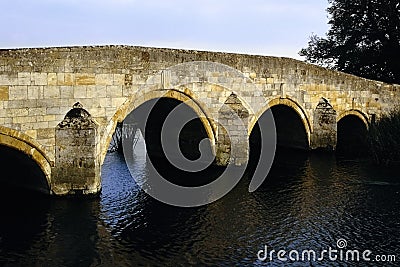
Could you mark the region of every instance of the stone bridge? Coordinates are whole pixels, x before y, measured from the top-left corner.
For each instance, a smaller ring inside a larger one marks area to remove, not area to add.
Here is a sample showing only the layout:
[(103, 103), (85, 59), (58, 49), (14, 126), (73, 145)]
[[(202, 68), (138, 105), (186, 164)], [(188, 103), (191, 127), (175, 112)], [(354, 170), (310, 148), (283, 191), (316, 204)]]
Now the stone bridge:
[[(17, 160), (26, 155), (44, 176), (47, 186), (45, 190), (52, 194), (61, 195), (80, 193), (86, 194), (97, 193), (101, 188), (101, 168), (117, 123), (122, 122), (127, 116), (146, 103), (155, 99), (171, 99), (163, 105), (184, 102), (198, 117), (220, 165), (233, 164), (240, 165), (246, 163), (249, 152), (246, 146), (257, 122), (268, 109), (280, 120), (276, 122), (278, 143), (310, 149), (322, 149), (335, 150), (338, 138), (338, 123), (345, 118), (352, 118), (352, 123), (361, 123), (366, 129), (373, 120), (388, 112), (398, 103), (400, 86), (365, 79), (287, 58), (199, 51), (122, 46), (70, 47), (0, 50), (0, 143), (1, 151), (11, 152), (10, 159)], [(239, 115), (244, 126), (235, 128), (227, 139), (223, 126), (232, 123), (224, 110), (228, 107)], [(239, 147), (233, 157), (229, 159), (232, 147)], [(2, 161), (5, 168), (12, 161)]]

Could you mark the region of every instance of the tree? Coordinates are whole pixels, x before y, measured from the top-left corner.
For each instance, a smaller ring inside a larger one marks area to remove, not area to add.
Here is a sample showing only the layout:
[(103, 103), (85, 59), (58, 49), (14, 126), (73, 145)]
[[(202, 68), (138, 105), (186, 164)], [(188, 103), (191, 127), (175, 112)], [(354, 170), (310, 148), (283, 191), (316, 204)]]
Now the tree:
[(370, 79), (379, 80), (391, 83), (400, 83), (400, 0), (328, 0), (328, 6), (327, 11), (329, 15), (329, 22), (330, 28), (325, 38), (312, 35), (309, 40), (308, 47), (301, 49), (299, 55), (306, 57), (306, 61), (308, 62), (335, 69)]

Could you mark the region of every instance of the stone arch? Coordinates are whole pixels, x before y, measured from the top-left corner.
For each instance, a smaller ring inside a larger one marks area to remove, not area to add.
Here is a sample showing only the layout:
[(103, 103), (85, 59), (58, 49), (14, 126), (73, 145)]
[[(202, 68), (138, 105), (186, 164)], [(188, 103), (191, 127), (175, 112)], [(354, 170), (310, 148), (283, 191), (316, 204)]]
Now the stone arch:
[(352, 110), (348, 110), (341, 113), (337, 116), (337, 122), (338, 122), (343, 118), (350, 115), (353, 115), (359, 118), (365, 125), (367, 130), (369, 129), (369, 123), (368, 118), (362, 111), (354, 109), (350, 109)]
[(45, 153), (45, 148), (36, 141), (27, 135), (21, 132), (2, 126), (0, 126), (0, 145), (3, 145), (21, 152), (36, 162), (36, 163), (43, 172), (46, 178), (47, 183), (50, 189), (51, 187), (51, 167), (55, 165)]
[(259, 119), (266, 111), (274, 106), (279, 105), (284, 105), (289, 107), (293, 109), (299, 116), (304, 126), (307, 135), (307, 139), (308, 145), (310, 145), (310, 141), (311, 135), (312, 130), (310, 122), (304, 110), (295, 100), (288, 98), (277, 98), (270, 100), (267, 104), (254, 115), (249, 124), (249, 128), (248, 135), (250, 136), (251, 133), (254, 127)]
[(137, 99), (133, 97), (126, 101), (117, 111), (106, 128), (101, 148), (101, 159), (100, 163), (102, 164), (107, 153), (107, 150), (118, 122), (122, 122), (130, 113), (141, 105), (148, 101), (159, 98), (170, 98), (178, 100), (184, 103), (194, 110), (194, 111), (198, 116), (204, 127), (213, 147), (215, 146), (216, 138), (216, 134), (215, 123), (208, 114), (210, 114), (204, 104), (197, 100), (194, 94), (188, 89), (182, 91), (174, 89), (166, 90), (161, 89), (159, 90), (152, 90), (140, 95)]
[(358, 110), (353, 109), (346, 111), (342, 112), (337, 118), (337, 138), (336, 151), (339, 156), (344, 157), (362, 157), (368, 153), (368, 143), (367, 139), (369, 127), (368, 119), (362, 112)]

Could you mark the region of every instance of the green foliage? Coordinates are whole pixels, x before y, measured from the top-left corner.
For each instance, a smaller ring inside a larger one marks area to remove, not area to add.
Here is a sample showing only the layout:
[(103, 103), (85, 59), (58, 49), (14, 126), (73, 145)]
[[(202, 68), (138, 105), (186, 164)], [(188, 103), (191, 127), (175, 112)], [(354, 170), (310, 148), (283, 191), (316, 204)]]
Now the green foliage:
[(329, 5), (327, 9), (329, 16), (329, 21), (328, 23), (331, 27), (326, 35), (326, 39), (315, 35), (311, 36), (307, 48), (303, 48), (298, 54), (306, 57), (306, 61), (335, 69), (363, 77), (387, 82), (400, 83), (400, 0), (328, 0)]
[(387, 115), (383, 116), (376, 122), (371, 124), (368, 135), (369, 148), (374, 161), (378, 164), (385, 165), (400, 164), (400, 109), (396, 109)]

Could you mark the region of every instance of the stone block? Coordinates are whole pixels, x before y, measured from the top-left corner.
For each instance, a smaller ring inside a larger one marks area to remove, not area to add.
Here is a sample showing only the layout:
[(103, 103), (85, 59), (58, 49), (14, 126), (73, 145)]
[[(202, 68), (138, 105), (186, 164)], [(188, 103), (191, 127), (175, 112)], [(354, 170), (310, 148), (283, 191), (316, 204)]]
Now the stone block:
[(37, 138), (40, 139), (51, 139), (55, 137), (55, 129), (53, 128), (45, 128), (43, 129), (38, 129), (37, 132)]
[(28, 87), (26, 86), (13, 86), (9, 87), (9, 100), (23, 100), (27, 99), (28, 91)]
[(57, 84), (57, 74), (55, 73), (48, 73), (47, 78), (47, 85), (52, 86), (56, 86)]
[(0, 86), (0, 101), (9, 100), (9, 86)]
[(12, 117), (17, 117), (28, 116), (29, 112), (30, 111), (26, 108), (18, 108), (16, 109), (7, 109), (7, 116)]
[(90, 109), (90, 113), (91, 113), (93, 117), (104, 117), (106, 113), (106, 112), (105, 108), (92, 108)]
[(37, 137), (37, 130), (27, 130), (26, 129), (25, 134), (34, 139), (38, 138)]
[(48, 114), (43, 116), (43, 121), (48, 122), (56, 120), (56, 115), (50, 115)]
[(60, 98), (60, 87), (58, 86), (45, 86), (43, 89), (43, 96), (45, 99)]
[(0, 107), (0, 118), (10, 117), (8, 115), (9, 110), (8, 112), (8, 109), (1, 109)]
[(71, 86), (75, 85), (75, 74), (71, 73), (64, 73), (64, 80), (63, 84), (66, 86)]
[(14, 85), (18, 85), (18, 79), (16, 77), (12, 77), (8, 75), (0, 75), (0, 85), (5, 85), (9, 86)]
[(79, 98), (86, 98), (87, 96), (86, 86), (75, 86), (73, 87), (74, 93), (73, 92), (75, 100), (76, 99)]
[(53, 107), (58, 107), (62, 106), (62, 102), (61, 99), (57, 98), (53, 98), (55, 99), (46, 99), (30, 100), (27, 101), (32, 101), (32, 102), (36, 101), (35, 107), (44, 107), (48, 108)]
[(49, 115), (56, 115), (60, 114), (60, 108), (58, 107), (48, 107), (50, 108), (46, 108), (46, 114)]
[(81, 73), (77, 74), (75, 74), (75, 79), (76, 85), (95, 85), (95, 74)]
[(106, 86), (107, 85), (113, 85), (114, 83), (113, 75), (111, 74), (96, 74), (95, 77), (95, 84), (98, 85), (102, 85)]
[(18, 73), (18, 85), (31, 85), (31, 73), (27, 72), (22, 72)]
[(266, 78), (266, 83), (269, 84), (274, 84), (275, 81), (274, 78), (270, 77), (268, 78)]
[(58, 140), (57, 141), (59, 146), (74, 146), (78, 147), (83, 146), (94, 146), (96, 143), (95, 134), (95, 130), (94, 128), (92, 129), (66, 129), (58, 130), (57, 133)]
[(38, 100), (15, 100), (11, 101), (8, 101), (3, 103), (3, 104), (7, 104), (7, 108), (21, 108), (32, 107), (36, 107), (40, 106), (37, 101)]
[[(56, 120), (52, 121), (48, 121), (48, 127), (51, 128), (55, 128), (58, 124), (60, 121), (61, 120)], [(44, 126), (43, 128), (45, 128)]]
[(122, 97), (122, 86), (107, 86), (106, 89), (106, 96), (109, 97), (115, 98), (120, 97)]
[(102, 107), (104, 108), (111, 107), (111, 101), (113, 101), (109, 98), (107, 98), (103, 97), (105, 98), (100, 98), (96, 99), (96, 107)]
[(54, 149), (55, 143), (55, 138), (53, 137), (54, 138), (42, 139), (38, 139), (39, 142), (43, 145), (47, 147), (52, 148)]
[(65, 99), (69, 99), (74, 98), (74, 88), (71, 86), (60, 86), (60, 98)]
[(44, 91), (43, 86), (28, 86), (28, 99), (42, 99), (44, 97), (43, 93)]
[[(106, 97), (107, 95), (107, 89), (105, 85), (96, 85), (95, 87), (91, 86), (87, 88), (88, 94), (88, 98), (91, 93), (95, 99), (102, 98)], [(89, 93), (89, 89), (91, 90)]]
[(65, 85), (64, 82), (64, 73), (57, 73), (57, 85), (61, 86), (64, 85)]
[(48, 84), (48, 80), (47, 73), (33, 73), (32, 72), (31, 77), (33, 81), (34, 85), (39, 86), (49, 85)]
[(254, 79), (257, 77), (257, 73), (253, 72), (252, 71), (249, 75), (249, 78)]
[(30, 116), (28, 117), (13, 117), (12, 120), (14, 124), (21, 124), (28, 123), (37, 122), (37, 118), (34, 116)]
[(112, 106), (117, 108), (121, 106), (126, 100), (126, 98), (122, 97), (118, 98), (113, 98), (112, 101)]
[(105, 116), (109, 118), (113, 117), (115, 115), (116, 111), (114, 107), (112, 108), (106, 108), (106, 112)]

